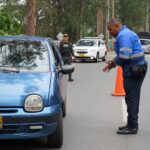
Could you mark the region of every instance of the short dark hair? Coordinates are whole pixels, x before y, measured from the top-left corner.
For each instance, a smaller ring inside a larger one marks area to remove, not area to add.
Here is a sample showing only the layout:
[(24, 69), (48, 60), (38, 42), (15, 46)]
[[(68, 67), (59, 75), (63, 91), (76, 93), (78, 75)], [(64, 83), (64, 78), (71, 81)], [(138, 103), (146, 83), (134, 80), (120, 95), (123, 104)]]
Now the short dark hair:
[(109, 25), (117, 23), (121, 24), (121, 23), (117, 18), (113, 18), (106, 24)]

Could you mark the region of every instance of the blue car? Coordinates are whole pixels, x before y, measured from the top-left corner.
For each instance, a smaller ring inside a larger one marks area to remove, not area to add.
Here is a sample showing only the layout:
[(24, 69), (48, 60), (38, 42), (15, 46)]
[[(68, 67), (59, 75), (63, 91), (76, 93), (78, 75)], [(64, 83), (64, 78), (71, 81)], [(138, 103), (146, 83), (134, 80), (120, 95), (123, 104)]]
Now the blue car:
[(11, 139), (25, 139), (47, 137), (47, 147), (61, 147), (63, 143), (63, 118), (66, 114), (66, 91), (67, 85), (66, 74), (73, 72), (74, 68), (70, 65), (64, 65), (60, 54), (58, 50), (53, 41), (49, 38), (26, 36), (1, 36), (0, 39), (0, 140)]

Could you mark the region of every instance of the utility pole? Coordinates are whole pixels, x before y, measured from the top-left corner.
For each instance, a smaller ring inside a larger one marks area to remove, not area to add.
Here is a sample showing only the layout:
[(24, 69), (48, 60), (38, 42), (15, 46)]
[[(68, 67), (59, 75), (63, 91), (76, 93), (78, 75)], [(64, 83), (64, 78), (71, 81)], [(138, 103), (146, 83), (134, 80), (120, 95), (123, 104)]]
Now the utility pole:
[(27, 0), (27, 13), (26, 28), (26, 35), (27, 35), (31, 36), (35, 34), (35, 29), (36, 23), (35, 14), (36, 0)]

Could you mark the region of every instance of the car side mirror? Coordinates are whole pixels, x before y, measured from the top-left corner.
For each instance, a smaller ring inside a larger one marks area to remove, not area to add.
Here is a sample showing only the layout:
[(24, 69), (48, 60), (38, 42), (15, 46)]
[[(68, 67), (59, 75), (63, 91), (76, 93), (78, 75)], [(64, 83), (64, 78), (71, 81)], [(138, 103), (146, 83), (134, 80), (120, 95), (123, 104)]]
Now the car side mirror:
[(64, 65), (60, 67), (62, 68), (58, 71), (61, 72), (64, 74), (69, 74), (73, 72), (74, 70), (74, 66), (72, 65)]

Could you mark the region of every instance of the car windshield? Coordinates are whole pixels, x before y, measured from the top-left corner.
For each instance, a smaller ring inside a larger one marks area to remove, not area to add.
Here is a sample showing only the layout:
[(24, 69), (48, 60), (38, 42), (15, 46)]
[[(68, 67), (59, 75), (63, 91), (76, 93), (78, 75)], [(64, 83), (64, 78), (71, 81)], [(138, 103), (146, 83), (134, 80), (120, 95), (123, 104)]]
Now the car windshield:
[(38, 41), (33, 41), (17, 40), (13, 40), (9, 41), (5, 40), (1, 40), (0, 43), (0, 70), (4, 69), (5, 70), (14, 71), (14, 70), (18, 71), (22, 71), (26, 72), (30, 71), (31, 72), (48, 72), (49, 70), (49, 64), (48, 53), (47, 48), (44, 42)]
[(79, 46), (96, 46), (96, 44), (94, 40), (81, 40), (79, 41), (78, 41), (76, 45)]
[(146, 45), (150, 44), (150, 42), (147, 40), (140, 40), (142, 45)]

